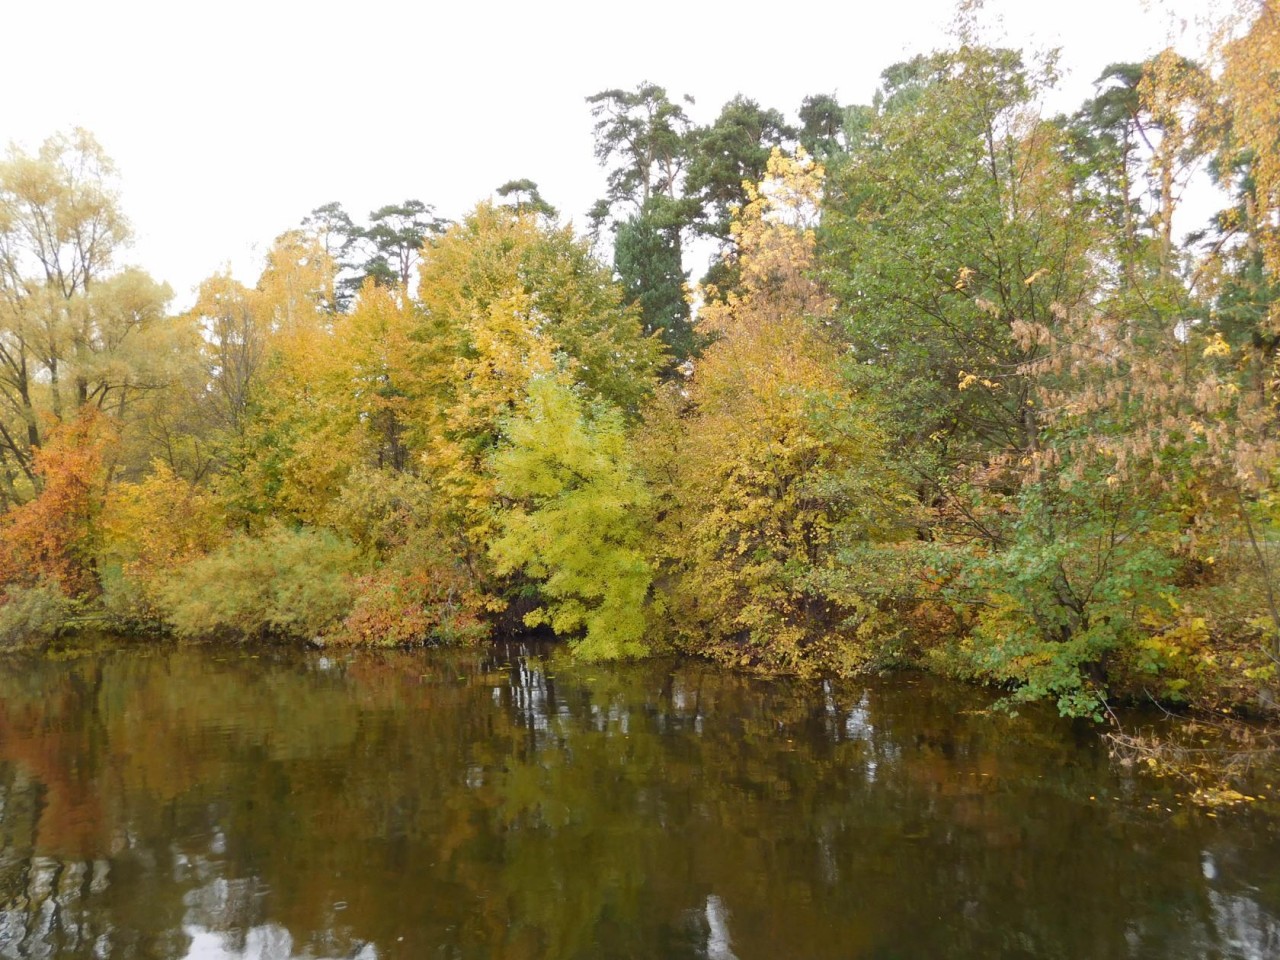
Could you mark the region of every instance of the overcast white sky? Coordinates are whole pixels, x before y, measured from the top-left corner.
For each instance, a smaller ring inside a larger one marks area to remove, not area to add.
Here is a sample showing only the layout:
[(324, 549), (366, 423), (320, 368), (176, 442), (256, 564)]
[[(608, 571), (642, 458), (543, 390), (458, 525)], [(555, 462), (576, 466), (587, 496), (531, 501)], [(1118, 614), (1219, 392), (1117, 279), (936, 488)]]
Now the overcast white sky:
[[(519, 3), (493, 0), (327, 2), (323, 0), (224, 0), (207, 4), (129, 0), (8, 1), (0, 17), (7, 40), (0, 64), (0, 143), (15, 141), (32, 150), (51, 132), (77, 125), (92, 130), (122, 171), (125, 207), (138, 235), (129, 259), (172, 285), (181, 306), (199, 280), (228, 262), (246, 282), (255, 279), (261, 254), (272, 238), (327, 201), (338, 200), (358, 219), (384, 203), (420, 198), (455, 219), (506, 180), (526, 176), (538, 181), (545, 197), (578, 222), (603, 188), (603, 174), (594, 162), (586, 95), (608, 87), (632, 87), (646, 79), (695, 97), (694, 120), (709, 123), (723, 102), (738, 92), (793, 115), (805, 94), (835, 92), (845, 103), (868, 101), (881, 70), (899, 59), (944, 44), (954, 0), (909, 0), (794, 3), (690, 0)], [(1178, 46), (1195, 51), (1196, 22), (1214, 0), (1072, 0), (988, 0), (984, 16), (1011, 46), (1062, 47), (1066, 77), (1062, 107), (1076, 104), (1105, 64), (1157, 51), (1189, 25)]]

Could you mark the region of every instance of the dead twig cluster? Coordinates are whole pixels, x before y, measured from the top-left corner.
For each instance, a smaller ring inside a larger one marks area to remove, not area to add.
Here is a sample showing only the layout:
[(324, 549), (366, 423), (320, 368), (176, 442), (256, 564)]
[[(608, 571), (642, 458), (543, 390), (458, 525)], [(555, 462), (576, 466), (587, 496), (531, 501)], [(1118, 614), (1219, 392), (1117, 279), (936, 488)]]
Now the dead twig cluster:
[(1280, 729), (1248, 722), (1229, 716), (1186, 720), (1166, 713), (1175, 723), (1167, 733), (1153, 730), (1132, 732), (1124, 730), (1115, 714), (1111, 714), (1112, 729), (1103, 735), (1112, 761), (1126, 768), (1140, 769), (1154, 775), (1179, 780), (1189, 788), (1191, 801), (1206, 806), (1220, 806), (1251, 802), (1260, 798), (1244, 791), (1247, 783), (1269, 768), (1280, 770)]

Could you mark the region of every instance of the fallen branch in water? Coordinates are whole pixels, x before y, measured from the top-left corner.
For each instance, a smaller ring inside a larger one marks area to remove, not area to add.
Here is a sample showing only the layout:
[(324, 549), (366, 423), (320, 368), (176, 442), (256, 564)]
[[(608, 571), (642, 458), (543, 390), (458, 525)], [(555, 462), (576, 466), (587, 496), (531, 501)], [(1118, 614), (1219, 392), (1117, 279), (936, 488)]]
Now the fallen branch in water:
[(1103, 735), (1111, 759), (1122, 766), (1145, 770), (1157, 776), (1177, 778), (1191, 787), (1190, 800), (1204, 806), (1222, 806), (1255, 801), (1259, 798), (1238, 789), (1251, 774), (1267, 765), (1280, 766), (1280, 730), (1251, 723), (1231, 717), (1186, 719), (1176, 716), (1158, 704), (1168, 719), (1178, 721), (1173, 734), (1125, 731), (1114, 713), (1108, 710), (1112, 729)]

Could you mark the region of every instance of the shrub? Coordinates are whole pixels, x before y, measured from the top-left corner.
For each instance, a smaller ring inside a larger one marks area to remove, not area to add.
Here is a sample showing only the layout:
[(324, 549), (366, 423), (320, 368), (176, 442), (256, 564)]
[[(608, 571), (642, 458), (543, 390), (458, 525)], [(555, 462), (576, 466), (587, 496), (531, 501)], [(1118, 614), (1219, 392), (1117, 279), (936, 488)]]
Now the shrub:
[(358, 466), (351, 470), (339, 494), (326, 512), (325, 523), (347, 538), (380, 557), (386, 557), (396, 552), (420, 530), (429, 525), (433, 516), (433, 501), (430, 488), (424, 480), (410, 473)]
[(154, 625), (164, 617), (160, 592), (175, 570), (215, 549), (226, 537), (225, 516), (215, 497), (206, 490), (175, 475), (167, 465), (157, 462), (148, 478), (136, 483), (120, 483), (110, 492), (98, 521), (98, 575), (102, 591), (101, 603), (108, 616), (131, 629)]
[(30, 587), (11, 585), (6, 589), (3, 604), (0, 604), (0, 648), (13, 648), (35, 641), (51, 639), (74, 612), (75, 603), (61, 592), (54, 584), (44, 581)]
[(386, 565), (374, 572), (357, 580), (355, 598), (347, 617), (325, 637), (334, 643), (388, 647), (427, 644), (460, 644), (483, 639), (490, 631), (484, 617), (484, 600), (461, 562), (441, 555), (424, 544), (409, 544)]
[(176, 571), (160, 589), (160, 599), (166, 618), (179, 635), (189, 637), (215, 636), (241, 640), (255, 638), (314, 638), (346, 614), (355, 596), (353, 575), (361, 569), (361, 552), (352, 544), (324, 530), (276, 528), (259, 537), (238, 536), (224, 546)]

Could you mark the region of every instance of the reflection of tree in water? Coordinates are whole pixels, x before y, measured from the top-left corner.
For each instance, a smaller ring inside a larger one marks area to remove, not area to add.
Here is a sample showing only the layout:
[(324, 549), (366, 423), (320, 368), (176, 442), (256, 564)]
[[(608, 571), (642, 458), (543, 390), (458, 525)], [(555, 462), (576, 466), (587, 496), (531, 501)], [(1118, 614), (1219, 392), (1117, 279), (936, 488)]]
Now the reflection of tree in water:
[(645, 664), (607, 669), (532, 659), (515, 649), (430, 656), (295, 657), (192, 650), (31, 665), (0, 675), (0, 955), (240, 958), (451, 955), (500, 958), (644, 956), (887, 956), (897, 951), (936, 956), (1252, 956), (1274, 952), (1280, 888), (1249, 889), (1248, 880), (1270, 875), (1276, 832), (1162, 823), (1136, 805), (1085, 799), (1120, 787), (1095, 749), (1080, 747), (1058, 722), (1032, 713), (1019, 718), (980, 716), (981, 696), (928, 684), (890, 687), (757, 682), (694, 665)]

